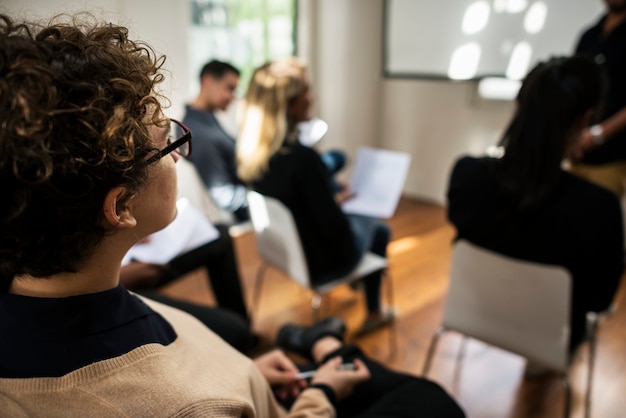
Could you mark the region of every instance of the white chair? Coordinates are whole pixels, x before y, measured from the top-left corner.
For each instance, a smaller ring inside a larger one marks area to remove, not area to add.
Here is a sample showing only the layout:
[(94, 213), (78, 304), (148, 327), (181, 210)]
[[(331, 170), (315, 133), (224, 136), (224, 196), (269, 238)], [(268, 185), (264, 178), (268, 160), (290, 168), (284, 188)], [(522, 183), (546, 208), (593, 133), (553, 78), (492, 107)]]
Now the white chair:
[[(428, 350), (423, 372), (424, 377), (428, 372), (439, 337), (446, 331), (455, 331), (522, 356), (532, 362), (553, 370), (561, 374), (565, 391), (564, 417), (569, 417), (571, 398), (571, 389), (567, 373), (570, 364), (569, 343), (570, 331), (571, 279), (570, 273), (564, 267), (541, 264), (510, 258), (479, 247), (460, 239), (453, 247), (453, 253), (449, 288), (444, 310), (443, 324), (434, 336)], [(590, 343), (585, 413), (589, 413), (595, 344), (595, 333), (600, 314), (590, 313), (588, 317), (588, 338)]]
[[(355, 269), (345, 276), (323, 285), (312, 284), (308, 271), (307, 263), (296, 225), (289, 209), (278, 200), (250, 190), (247, 195), (251, 219), (256, 238), (256, 244), (262, 263), (258, 271), (254, 287), (253, 306), (253, 313), (257, 309), (263, 276), (267, 268), (271, 266), (282, 272), (305, 288), (310, 289), (314, 294), (311, 304), (313, 311), (314, 319), (318, 319), (318, 315), (322, 297), (335, 288), (344, 284), (348, 284), (376, 271), (387, 270), (388, 264), (386, 258), (369, 252), (365, 254)], [(387, 294), (389, 306), (393, 306), (393, 293), (390, 280), (386, 280), (387, 284)], [(391, 347), (395, 352), (394, 339), (390, 331)]]
[(229, 233), (232, 237), (236, 237), (252, 231), (251, 223), (247, 221), (238, 223), (233, 214), (217, 206), (213, 199), (208, 192), (201, 178), (193, 164), (184, 158), (180, 158), (176, 164), (177, 175), (178, 197), (186, 197), (193, 206), (203, 211), (211, 222), (229, 225)]

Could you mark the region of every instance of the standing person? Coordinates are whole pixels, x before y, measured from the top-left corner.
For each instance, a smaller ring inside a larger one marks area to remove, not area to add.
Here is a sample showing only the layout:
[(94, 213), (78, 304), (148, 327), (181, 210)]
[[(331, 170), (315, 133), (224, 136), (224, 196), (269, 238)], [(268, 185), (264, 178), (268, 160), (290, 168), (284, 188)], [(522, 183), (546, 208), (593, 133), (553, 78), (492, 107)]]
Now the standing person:
[(593, 118), (591, 126), (584, 131), (579, 150), (572, 154), (572, 172), (611, 190), (621, 197), (624, 196), (624, 185), (626, 181), (626, 47), (626, 0), (604, 0), (607, 11), (597, 23), (582, 34), (575, 49), (576, 54), (592, 57), (604, 70), (608, 79), (607, 96), (597, 115)]
[(565, 156), (576, 148), (590, 119), (601, 104), (604, 80), (597, 65), (588, 58), (577, 56), (569, 58), (555, 58), (537, 65), (526, 77), (518, 94), (516, 111), (501, 140), (504, 151), (503, 158), (484, 158), (464, 157), (456, 162), (451, 175), (448, 191), (448, 217), (457, 230), (457, 236), (489, 250), (519, 259), (565, 267), (573, 276), (570, 347), (573, 351), (585, 335), (586, 311), (602, 311), (610, 306), (624, 270), (624, 246), (622, 214), (618, 197), (608, 190), (563, 170), (561, 164)]
[(200, 91), (197, 97), (186, 107), (186, 112), (183, 121), (194, 133), (194, 141), (195, 151), (189, 159), (196, 168), (210, 195), (217, 205), (223, 210), (232, 214), (236, 221), (244, 221), (248, 219), (246, 196), (246, 188), (243, 182), (238, 178), (235, 157), (235, 140), (223, 128), (215, 116), (215, 112), (226, 110), (235, 97), (235, 93), (239, 82), (240, 71), (229, 63), (213, 60), (204, 65), (200, 73)]
[[(165, 227), (176, 217), (176, 161), (190, 152), (191, 133), (182, 123), (164, 117), (156, 88), (163, 79), (161, 58), (145, 43), (130, 40), (126, 28), (77, 16), (56, 18), (46, 25), (16, 22), (0, 14), (0, 159), (0, 177), (4, 192), (0, 207), (0, 406), (3, 416), (54, 417), (115, 416), (136, 417), (335, 417), (338, 406), (363, 403), (349, 395), (360, 385), (376, 398), (387, 393), (387, 386), (378, 387), (365, 362), (355, 355), (351, 371), (340, 368), (344, 325), (332, 318), (307, 328), (290, 326), (280, 334), (295, 349), (308, 349), (318, 371), (309, 384), (298, 377), (298, 368), (278, 349), (250, 361), (194, 318), (184, 312), (130, 293), (119, 282), (121, 261), (127, 251), (141, 239)], [(392, 412), (384, 416), (411, 417), (421, 408), (429, 408), (428, 418), (463, 417), (462, 411), (436, 384), (402, 386), (392, 407), (404, 406), (403, 414)], [(296, 398), (287, 412), (279, 406), (276, 399)], [(170, 123), (184, 129), (181, 137), (171, 135)]]
[[(238, 173), (254, 190), (277, 199), (284, 203), (293, 215), (299, 233), (312, 281), (321, 284), (336, 279), (352, 270), (365, 252), (370, 251), (385, 257), (390, 235), (389, 227), (377, 219), (344, 214), (339, 204), (352, 195), (346, 187), (336, 192), (330, 175), (319, 154), (314, 150), (301, 144), (298, 140), (298, 124), (311, 118), (312, 94), (309, 83), (306, 66), (295, 57), (262, 65), (254, 73), (245, 96), (241, 120), (240, 135), (237, 142)], [(381, 271), (372, 274), (363, 279), (366, 294), (368, 314), (361, 328), (361, 333), (369, 332), (392, 321), (394, 316), (393, 309), (382, 309), (380, 301)]]

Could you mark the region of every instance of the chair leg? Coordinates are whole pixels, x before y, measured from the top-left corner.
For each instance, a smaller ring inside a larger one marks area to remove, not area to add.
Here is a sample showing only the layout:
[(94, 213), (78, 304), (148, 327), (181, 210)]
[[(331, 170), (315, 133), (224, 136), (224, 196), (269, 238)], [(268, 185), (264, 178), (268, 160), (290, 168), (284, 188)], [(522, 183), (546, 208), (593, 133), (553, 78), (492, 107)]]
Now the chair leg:
[(589, 346), (588, 350), (589, 354), (588, 362), (587, 385), (584, 408), (585, 408), (584, 416), (587, 418), (590, 416), (591, 405), (592, 389), (592, 385), (595, 361), (596, 343), (596, 336), (598, 321), (597, 316), (590, 321), (588, 325), (589, 329)]
[(426, 377), (431, 365), (432, 358), (434, 354), (437, 345), (440, 337), (446, 330), (442, 327), (436, 331), (431, 340), (427, 353), (422, 373), (422, 377)]
[(454, 366), (453, 380), (457, 388), (459, 385), (461, 375), (461, 371), (463, 363), (465, 356), (468, 338), (463, 334), (461, 334), (461, 341), (459, 349), (456, 358)]
[(571, 385), (569, 379), (567, 375), (564, 375), (562, 381), (563, 387), (564, 385), (565, 394), (564, 399), (565, 397), (564, 404), (564, 412), (563, 417), (565, 418), (569, 418), (570, 414), (571, 400)]
[(321, 300), (322, 296), (320, 295), (321, 294), (315, 293), (311, 301), (311, 304), (313, 316), (313, 323), (316, 323), (320, 318)]
[[(395, 320), (390, 324), (389, 333), (389, 359), (392, 360), (396, 358), (397, 352), (397, 336)], [(386, 279), (387, 296), (387, 300), (390, 307), (394, 308), (394, 298), (393, 287), (391, 277), (386, 269), (383, 273)]]
[(253, 293), (251, 312), (251, 320), (255, 320), (256, 316), (259, 302), (262, 283), (262, 278), (267, 268), (267, 264), (263, 262), (259, 267), (256, 275), (254, 288)]

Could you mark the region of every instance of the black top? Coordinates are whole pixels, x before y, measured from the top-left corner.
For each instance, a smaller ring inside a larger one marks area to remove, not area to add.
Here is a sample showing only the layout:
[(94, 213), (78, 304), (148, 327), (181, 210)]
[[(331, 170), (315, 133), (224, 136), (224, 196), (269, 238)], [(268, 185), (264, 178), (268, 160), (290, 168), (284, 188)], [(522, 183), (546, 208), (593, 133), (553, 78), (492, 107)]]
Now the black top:
[(620, 203), (617, 197), (610, 191), (563, 171), (560, 181), (550, 197), (537, 209), (527, 213), (519, 213), (510, 209), (517, 200), (500, 190), (493, 173), (493, 159), (465, 157), (456, 163), (451, 176), (448, 193), (448, 217), (457, 229), (457, 236), (487, 249), (515, 258), (565, 267), (573, 275), (573, 323), (572, 336), (574, 340), (580, 337), (584, 329), (585, 313), (590, 310), (599, 311), (607, 308), (611, 303), (624, 269), (624, 250), (622, 216)]
[(63, 298), (35, 298), (4, 293), (0, 294), (0, 373), (3, 378), (58, 377), (95, 362), (120, 356), (148, 343), (157, 343), (168, 345), (176, 339), (176, 333), (167, 321), (120, 285), (116, 288), (103, 292)]
[(326, 280), (329, 273), (345, 274), (355, 264), (357, 256), (352, 232), (346, 216), (334, 199), (330, 175), (319, 155), (315, 150), (298, 143), (285, 143), (281, 149), (270, 159), (268, 169), (261, 179), (252, 183), (251, 187), (260, 193), (280, 200), (291, 212), (297, 227), (306, 257), (312, 280), (318, 283)]
[[(596, 62), (600, 63), (605, 71), (609, 82), (606, 100), (599, 118), (601, 122), (626, 107), (626, 21), (622, 22), (608, 37), (603, 37), (602, 28), (605, 18), (604, 16), (598, 23), (584, 32), (576, 47), (576, 53), (594, 58)], [(583, 162), (591, 164), (601, 164), (616, 161), (626, 161), (626, 129), (611, 138), (604, 144), (584, 154)]]

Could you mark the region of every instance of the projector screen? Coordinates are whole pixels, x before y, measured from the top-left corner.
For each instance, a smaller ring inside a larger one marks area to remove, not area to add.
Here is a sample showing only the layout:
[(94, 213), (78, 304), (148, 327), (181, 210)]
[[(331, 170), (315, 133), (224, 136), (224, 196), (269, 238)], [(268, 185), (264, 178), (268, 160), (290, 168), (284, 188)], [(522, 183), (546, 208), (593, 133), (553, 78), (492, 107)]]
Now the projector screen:
[(384, 35), (384, 72), (387, 77), (408, 77), (467, 80), (488, 77), (506, 77), (520, 80), (534, 64), (553, 55), (564, 55), (571, 54), (583, 29), (594, 23), (602, 16), (604, 9), (603, 0), (385, 0)]

